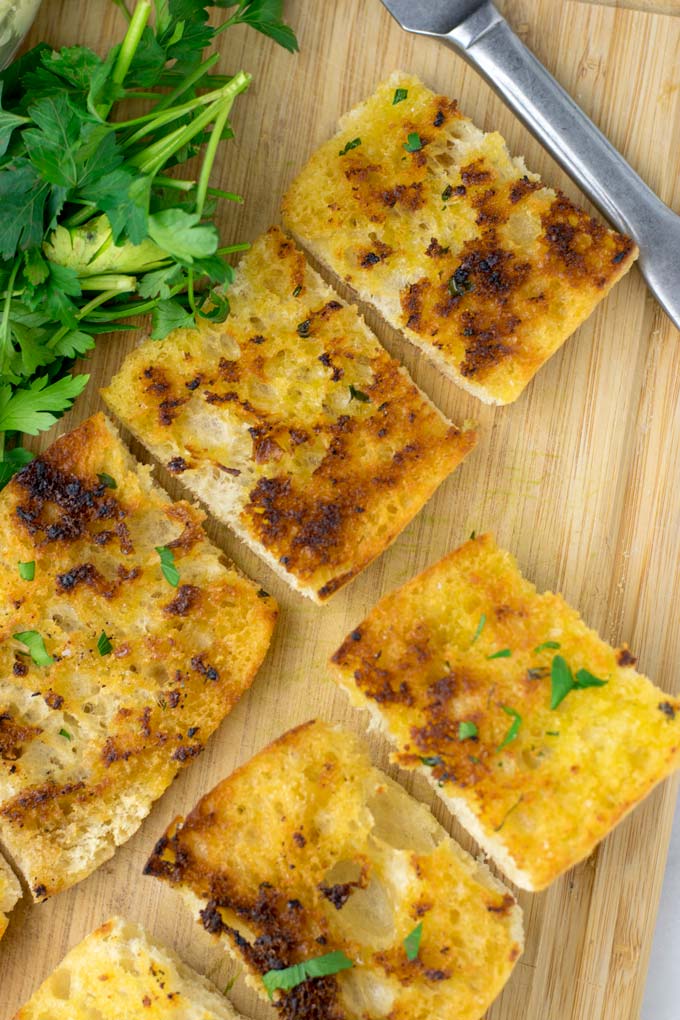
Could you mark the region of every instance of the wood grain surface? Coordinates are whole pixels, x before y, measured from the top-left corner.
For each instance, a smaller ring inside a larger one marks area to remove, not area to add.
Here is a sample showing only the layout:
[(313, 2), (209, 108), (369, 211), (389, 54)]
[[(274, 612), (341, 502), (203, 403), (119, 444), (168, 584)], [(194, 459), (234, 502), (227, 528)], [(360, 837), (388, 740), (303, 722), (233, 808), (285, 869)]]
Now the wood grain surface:
[[(73, 945), (114, 911), (140, 921), (223, 987), (233, 971), (169, 890), (140, 874), (150, 848), (171, 818), (190, 809), (200, 795), (285, 728), (318, 714), (362, 731), (364, 723), (326, 677), (325, 662), (341, 639), (379, 597), (460, 543), (473, 530), (487, 529), (518, 555), (522, 569), (542, 587), (560, 590), (611, 643), (627, 640), (640, 658), (640, 667), (668, 691), (680, 690), (677, 665), (680, 660), (680, 348), (678, 335), (633, 271), (510, 408), (487, 408), (446, 382), (400, 339), (367, 316), (389, 349), (407, 365), (417, 382), (453, 420), (478, 419), (480, 445), (386, 554), (326, 607), (318, 608), (292, 593), (223, 527), (209, 523), (210, 534), (240, 567), (274, 593), (283, 609), (273, 645), (260, 675), (199, 760), (183, 773), (130, 842), (86, 882), (40, 906), (21, 903), (0, 946), (0, 1019), (7, 1020)], [(403, 34), (376, 0), (289, 0), (286, 13), (298, 32), (302, 51), (295, 57), (241, 27), (222, 36), (223, 70), (250, 69), (254, 83), (235, 111), (236, 141), (226, 144), (217, 184), (246, 195), (244, 206), (224, 208), (221, 225), (225, 243), (252, 239), (276, 219), (281, 194), (309, 152), (333, 130), (338, 116), (396, 67), (414, 71), (437, 89), (456, 97), (480, 126), (499, 129), (531, 167), (578, 199), (577, 190), (481, 80), (457, 57), (432, 41)], [(522, 894), (528, 945), (506, 990), (488, 1014), (489, 1020), (633, 1020), (638, 1016), (670, 829), (675, 786), (668, 782), (612, 834), (592, 857), (541, 895)], [(515, 28), (664, 200), (680, 208), (680, 19), (646, 11), (560, 0), (508, 0), (502, 7)], [(124, 22), (110, 0), (45, 0), (30, 42), (86, 43), (102, 50), (121, 36)], [(97, 393), (136, 340), (133, 334), (102, 341), (87, 367), (93, 377), (86, 394), (45, 443), (101, 406)], [(238, 979), (231, 994), (238, 1007), (253, 1018), (275, 1017)], [(433, 811), (468, 848), (473, 845), (436, 802)], [(433, 803), (426, 783), (399, 776), (418, 798)], [(375, 761), (386, 765), (386, 746), (373, 737)], [(178, 484), (158, 469), (157, 477), (175, 495)], [(672, 9), (676, 3), (637, 4)]]

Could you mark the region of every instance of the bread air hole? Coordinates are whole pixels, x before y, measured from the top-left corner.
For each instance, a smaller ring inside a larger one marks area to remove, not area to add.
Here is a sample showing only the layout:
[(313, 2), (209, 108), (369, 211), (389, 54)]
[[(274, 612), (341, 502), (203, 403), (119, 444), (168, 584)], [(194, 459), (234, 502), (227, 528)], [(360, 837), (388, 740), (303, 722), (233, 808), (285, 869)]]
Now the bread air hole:
[(50, 990), (55, 999), (69, 1000), (71, 989), (71, 976), (69, 971), (65, 969), (58, 969), (53, 974), (50, 980)]
[(394, 993), (388, 984), (378, 978), (373, 974), (359, 968), (354, 968), (338, 975), (338, 982), (340, 990), (340, 995), (346, 1008), (348, 1015), (376, 1018), (388, 1015), (392, 1009), (394, 1000)]
[(368, 798), (367, 806), (373, 817), (372, 836), (396, 849), (427, 853), (432, 851), (447, 834), (429, 811), (413, 799), (397, 784), (387, 778)]
[[(391, 945), (395, 937), (394, 908), (389, 892), (378, 878), (371, 876), (366, 888), (352, 888), (346, 901), (337, 908), (332, 902), (328, 902), (329, 919), (334, 928), (343, 937), (357, 941), (374, 950), (385, 948)], [(354, 861), (340, 861), (335, 864), (325, 877), (323, 885), (331, 887), (358, 880), (361, 872), (359, 866)]]

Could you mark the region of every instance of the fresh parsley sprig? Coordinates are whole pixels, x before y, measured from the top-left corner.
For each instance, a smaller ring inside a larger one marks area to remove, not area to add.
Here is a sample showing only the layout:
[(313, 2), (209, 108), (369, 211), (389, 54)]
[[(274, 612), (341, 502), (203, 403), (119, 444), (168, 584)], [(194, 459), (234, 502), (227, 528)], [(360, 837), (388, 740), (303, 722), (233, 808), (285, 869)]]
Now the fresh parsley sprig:
[[(139, 0), (131, 11), (122, 0), (115, 0), (128, 22), (124, 38), (103, 57), (81, 45), (54, 50), (41, 43), (0, 74), (0, 343), (0, 487), (31, 457), (19, 447), (5, 451), (5, 437), (22, 431), (33, 435), (51, 426), (84, 389), (89, 377), (71, 374), (72, 361), (89, 353), (98, 334), (128, 329), (130, 317), (151, 313), (154, 337), (161, 340), (173, 327), (193, 325), (197, 313), (218, 321), (228, 315), (229, 303), (217, 290), (232, 280), (232, 269), (223, 257), (245, 246), (222, 246), (212, 216), (217, 200), (240, 201), (239, 195), (209, 186), (220, 143), (234, 136), (228, 120), (235, 100), (249, 85), (250, 77), (244, 70), (230, 76), (214, 72), (220, 54), (205, 53), (217, 36), (231, 26), (245, 23), (291, 51), (298, 49), (294, 33), (282, 20), (283, 0)], [(183, 179), (176, 168), (202, 152), (202, 163), (195, 179)], [(125, 120), (123, 101), (143, 100), (144, 112)], [(226, 9), (228, 16), (217, 28), (208, 23), (210, 8)]]

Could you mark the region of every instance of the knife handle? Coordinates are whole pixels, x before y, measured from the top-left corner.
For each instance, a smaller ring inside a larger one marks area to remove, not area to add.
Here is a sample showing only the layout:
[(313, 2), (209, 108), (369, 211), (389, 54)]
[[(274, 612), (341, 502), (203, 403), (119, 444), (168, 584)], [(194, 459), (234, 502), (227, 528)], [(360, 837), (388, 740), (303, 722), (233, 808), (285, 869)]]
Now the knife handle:
[(440, 37), (459, 53), (476, 69), (616, 228), (632, 237), (640, 248), (640, 268), (650, 287), (675, 324), (680, 327), (680, 218), (659, 199), (518, 37), (490, 0), (481, 5), (448, 35)]

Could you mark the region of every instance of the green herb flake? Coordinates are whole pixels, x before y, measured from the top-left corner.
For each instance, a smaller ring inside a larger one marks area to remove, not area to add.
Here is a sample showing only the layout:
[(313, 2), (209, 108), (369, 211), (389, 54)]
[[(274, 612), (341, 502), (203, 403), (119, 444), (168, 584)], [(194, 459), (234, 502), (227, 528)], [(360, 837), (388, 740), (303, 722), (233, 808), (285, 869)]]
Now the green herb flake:
[(510, 743), (515, 740), (518, 735), (522, 722), (522, 717), (516, 710), (504, 705), (499, 706), (508, 716), (512, 717), (513, 721), (503, 740), (496, 750), (501, 751)]
[(546, 641), (534, 648), (534, 654), (538, 654), (546, 649), (558, 650), (561, 646), (559, 642), (553, 641)]
[(460, 721), (458, 729), (458, 737), (461, 742), (468, 739), (476, 739), (478, 736), (478, 729), (475, 723), (470, 721)]
[(478, 756), (470, 755), (468, 757), (471, 762), (475, 764), (481, 764), (481, 761)]
[(476, 538), (476, 530), (474, 530), (470, 533), (469, 540), (474, 541)]
[(504, 658), (508, 658), (512, 656), (512, 650), (505, 648), (507, 649), (502, 649), (488, 655), (485, 657), (489, 660), (499, 659)]
[(13, 638), (25, 645), (34, 663), (39, 666), (48, 666), (54, 663), (54, 659), (46, 650), (43, 637), (36, 631), (32, 630), (19, 632), (13, 634)]
[(453, 193), (453, 189), (451, 185), (447, 185), (444, 189), (441, 195), (442, 201), (446, 202), (450, 199)]
[(349, 386), (350, 400), (357, 400), (361, 402), (370, 402), (370, 398), (368, 394), (356, 388), (351, 384)]
[(339, 156), (344, 156), (350, 151), (356, 148), (361, 145), (361, 138), (357, 137), (352, 140), (347, 142), (343, 149), (339, 151)]
[(506, 812), (502, 820), (499, 825), (494, 828), (494, 831), (497, 832), (501, 831), (510, 815), (520, 806), (524, 799), (524, 795), (521, 795), (518, 799)]
[(420, 759), (423, 765), (433, 768), (444, 764), (443, 759), (439, 756), (421, 756)]
[(407, 142), (403, 143), (403, 148), (408, 152), (413, 152), (420, 151), (424, 146), (419, 134), (414, 132), (409, 134)]
[(104, 472), (100, 472), (97, 476), (101, 484), (108, 488), (113, 489), (117, 489), (117, 483), (115, 479), (110, 475)]
[(558, 731), (546, 731), (546, 735), (554, 737), (558, 737), (561, 733)]
[(452, 297), (460, 297), (475, 290), (474, 283), (470, 280), (468, 271), (461, 266), (459, 266), (449, 279), (447, 285), (449, 292)]
[(601, 687), (606, 685), (609, 682), (596, 677), (587, 670), (582, 668), (577, 671), (575, 685), (576, 689), (584, 689), (590, 687)]
[(162, 547), (155, 547), (155, 551), (159, 554), (161, 565), (161, 570), (166, 581), (173, 587), (177, 587), (180, 579), (180, 575), (174, 561), (174, 552), (166, 546)]
[(335, 974), (353, 967), (353, 963), (343, 951), (339, 950), (278, 970), (269, 970), (261, 978), (271, 1000), (275, 990), (289, 990), (296, 987), (309, 979)]
[(18, 561), (18, 571), (21, 579), (27, 581), (33, 581), (35, 576), (35, 561), (30, 561), (26, 562)]
[(73, 737), (72, 736), (66, 729), (63, 728), (59, 730), (59, 735), (68, 740), (68, 741), (72, 741)]
[(112, 643), (104, 630), (102, 630), (97, 642), (97, 646), (100, 656), (105, 656), (111, 653), (112, 649)]
[(311, 319), (307, 319), (297, 325), (296, 330), (297, 333), (300, 337), (305, 339), (309, 337), (310, 333), (311, 323)]
[(571, 671), (565, 659), (560, 655), (554, 655), (551, 666), (551, 699), (550, 706), (551, 710), (555, 710), (574, 687), (575, 682)]
[(299, 296), (302, 290), (302, 285), (297, 285), (293, 291), (291, 295), (295, 298)]
[(483, 630), (486, 623), (486, 614), (481, 614), (477, 627), (471, 641), (471, 645), (475, 643), (481, 634)]
[(403, 941), (403, 944), (407, 958), (411, 962), (417, 959), (419, 951), (423, 927), (423, 922), (420, 922), (406, 937)]
[(392, 103), (392, 105), (397, 105), (402, 102), (406, 100), (408, 96), (408, 89), (398, 88), (395, 91)]

